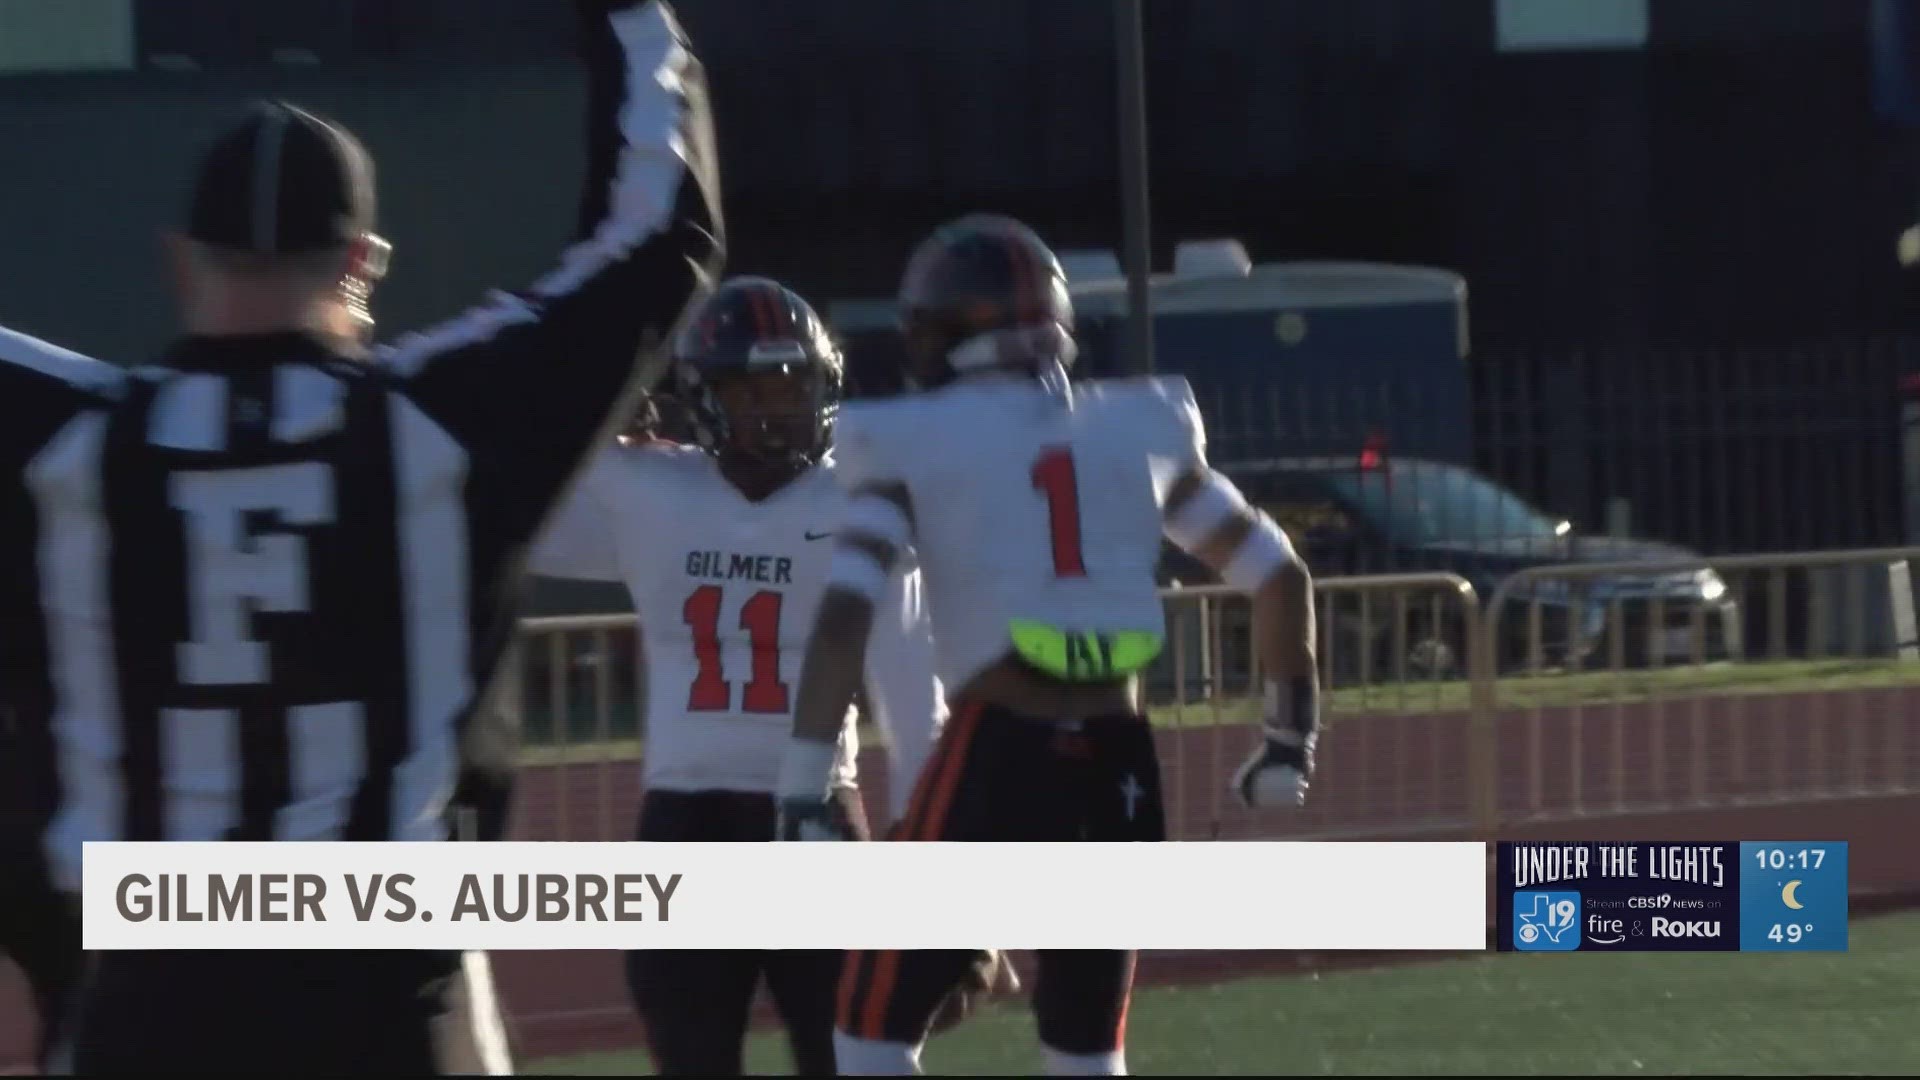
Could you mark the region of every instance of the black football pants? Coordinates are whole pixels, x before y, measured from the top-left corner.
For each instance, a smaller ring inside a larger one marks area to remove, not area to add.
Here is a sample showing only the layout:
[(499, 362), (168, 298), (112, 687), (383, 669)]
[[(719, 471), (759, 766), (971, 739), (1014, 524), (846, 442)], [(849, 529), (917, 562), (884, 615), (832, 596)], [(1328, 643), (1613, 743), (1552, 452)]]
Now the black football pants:
[[(1147, 719), (1132, 714), (1065, 723), (1023, 716), (998, 707), (957, 706), (915, 788), (905, 817), (888, 838), (894, 840), (1004, 842), (1154, 842), (1166, 837), (1156, 745)], [(945, 997), (964, 978), (976, 953), (948, 950), (849, 952), (838, 990), (837, 1024), (842, 1032), (869, 1040), (920, 1044)], [(1037, 952), (1033, 1004), (1042, 1043), (1056, 1050), (1079, 1055), (1121, 1049), (1137, 954), (1131, 951), (1041, 950)]]

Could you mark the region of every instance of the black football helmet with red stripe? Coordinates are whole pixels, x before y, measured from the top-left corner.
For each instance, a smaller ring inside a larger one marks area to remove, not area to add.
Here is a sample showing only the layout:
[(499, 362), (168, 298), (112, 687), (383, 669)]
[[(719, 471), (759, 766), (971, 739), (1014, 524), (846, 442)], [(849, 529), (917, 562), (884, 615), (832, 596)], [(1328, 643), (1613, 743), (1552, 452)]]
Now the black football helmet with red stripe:
[(1028, 370), (1043, 376), (1057, 363), (1061, 371), (1072, 365), (1074, 315), (1065, 274), (1055, 253), (1027, 225), (1004, 215), (975, 212), (943, 225), (917, 247), (909, 261), (898, 296), (898, 315), (906, 346), (908, 383), (926, 390), (944, 385), (966, 371), (990, 369)]
[(744, 276), (727, 280), (706, 299), (681, 331), (674, 348), (673, 399), (682, 408), (695, 443), (722, 458), (724, 464), (766, 470), (778, 479), (794, 476), (819, 461), (830, 445), (831, 427), (843, 392), (844, 364), (840, 350), (813, 309), (795, 292), (766, 277)]

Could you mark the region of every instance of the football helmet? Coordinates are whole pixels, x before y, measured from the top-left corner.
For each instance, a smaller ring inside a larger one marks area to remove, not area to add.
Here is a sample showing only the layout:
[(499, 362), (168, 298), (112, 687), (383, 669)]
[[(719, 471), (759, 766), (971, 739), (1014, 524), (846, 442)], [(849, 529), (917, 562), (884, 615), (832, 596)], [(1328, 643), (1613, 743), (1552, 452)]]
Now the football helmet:
[(1041, 375), (1070, 368), (1075, 355), (1073, 308), (1064, 271), (1055, 253), (1025, 224), (1004, 215), (975, 212), (941, 226), (914, 250), (904, 274), (898, 299), (899, 322), (905, 342), (908, 383), (924, 389), (942, 386), (966, 372), (991, 369), (1025, 370)]
[(832, 423), (843, 393), (844, 363), (839, 349), (812, 308), (793, 291), (766, 277), (742, 276), (723, 282), (688, 321), (675, 344), (671, 394), (695, 443), (731, 465), (763, 469), (780, 478), (795, 475), (819, 461), (830, 445)]

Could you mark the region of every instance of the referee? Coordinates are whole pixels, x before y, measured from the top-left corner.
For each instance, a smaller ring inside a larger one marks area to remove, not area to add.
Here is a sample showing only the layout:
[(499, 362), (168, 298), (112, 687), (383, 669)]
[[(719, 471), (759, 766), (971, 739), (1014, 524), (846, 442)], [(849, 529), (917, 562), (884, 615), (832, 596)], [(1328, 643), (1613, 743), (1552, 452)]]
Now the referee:
[[(81, 926), (77, 911), (53, 884), (42, 841), (60, 800), (52, 733), (46, 721), (51, 712), (52, 689), (43, 633), (39, 632), (32, 529), (19, 527), (30, 520), (33, 506), (18, 472), (0, 476), (0, 954), (11, 958), (25, 976), (38, 1018), (36, 1058), (43, 1069), (68, 1013), (67, 1005), (81, 973)], [(50, 397), (58, 401), (57, 416), (89, 402), (88, 386), (119, 377), (116, 368), (0, 328), (0, 384), (34, 383), (36, 403)], [(0, 427), (0, 461), (20, 462), (52, 432), (45, 416), (10, 415)]]
[[(21, 490), (26, 514), (7, 521), (33, 590), (22, 623), (42, 640), (51, 695), (36, 722), (51, 731), (58, 801), (44, 844), (55, 884), (78, 890), (84, 840), (425, 841), (450, 839), (448, 804), (475, 715), (512, 633), (526, 546), (585, 459), (630, 412), (643, 383), (642, 360), (721, 269), (722, 228), (703, 73), (665, 2), (582, 2), (589, 60), (590, 163), (580, 236), (549, 275), (426, 332), (371, 346), (366, 297), (385, 272), (387, 245), (375, 232), (373, 164), (342, 128), (286, 104), (265, 104), (209, 147), (173, 254), (186, 331), (154, 364), (104, 379), (29, 357), (0, 365), (0, 405), (34, 436), (10, 439), (2, 473)], [(482, 956), (418, 952), (157, 952), (96, 954), (80, 994), (71, 1044), (75, 1072), (510, 1072)]]

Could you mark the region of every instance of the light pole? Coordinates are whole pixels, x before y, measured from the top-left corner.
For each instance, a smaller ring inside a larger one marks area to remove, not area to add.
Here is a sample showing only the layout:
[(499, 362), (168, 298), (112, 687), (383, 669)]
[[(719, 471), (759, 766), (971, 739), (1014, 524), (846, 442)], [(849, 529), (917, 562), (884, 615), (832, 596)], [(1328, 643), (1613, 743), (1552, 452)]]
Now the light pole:
[(1124, 218), (1124, 264), (1128, 284), (1127, 365), (1133, 374), (1151, 374), (1154, 369), (1150, 292), (1151, 256), (1142, 0), (1114, 0), (1118, 112), (1118, 142)]

